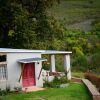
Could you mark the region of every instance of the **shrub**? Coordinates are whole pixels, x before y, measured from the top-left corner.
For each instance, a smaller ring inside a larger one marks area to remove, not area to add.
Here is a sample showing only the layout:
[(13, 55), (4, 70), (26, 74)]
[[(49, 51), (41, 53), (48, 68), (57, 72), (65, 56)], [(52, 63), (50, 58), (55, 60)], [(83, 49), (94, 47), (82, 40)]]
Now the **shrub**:
[(10, 86), (9, 84), (6, 88), (6, 92), (9, 93), (11, 91)]
[(0, 88), (0, 96), (5, 95), (7, 95), (7, 91), (5, 90), (1, 90)]
[(64, 76), (60, 78), (60, 82), (62, 83), (66, 83), (70, 81), (65, 77), (67, 76)]
[(77, 70), (86, 71), (88, 69), (88, 65), (87, 58), (86, 56), (79, 56), (77, 57), (76, 57), (74, 61), (73, 60), (72, 65), (73, 67), (79, 69)]
[(59, 79), (56, 75), (54, 79), (54, 80), (50, 82), (47, 80), (43, 80), (45, 81), (44, 86), (45, 87), (50, 87), (52, 88), (57, 87), (57, 89), (60, 85), (61, 84), (69, 82), (68, 81), (66, 77), (66, 76), (59, 77)]
[(8, 85), (5, 90), (0, 89), (0, 96), (5, 95), (6, 95), (11, 92), (9, 91), (11, 90), (9, 85)]
[(48, 80), (44, 80), (44, 82), (43, 86), (46, 87), (51, 87), (52, 89), (53, 85), (53, 82), (49, 82)]
[(100, 65), (100, 52), (96, 52), (98, 53), (93, 54), (91, 58), (91, 63), (92, 67), (96, 70), (97, 69), (99, 69)]

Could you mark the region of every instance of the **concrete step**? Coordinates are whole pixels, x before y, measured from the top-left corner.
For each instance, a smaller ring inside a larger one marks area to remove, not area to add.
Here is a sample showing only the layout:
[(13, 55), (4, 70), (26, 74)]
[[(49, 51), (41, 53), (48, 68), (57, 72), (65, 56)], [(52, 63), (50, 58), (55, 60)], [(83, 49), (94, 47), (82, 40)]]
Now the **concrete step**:
[(46, 88), (42, 88), (34, 86), (29, 86), (31, 87), (26, 87), (22, 88), (23, 93), (24, 92), (28, 92), (37, 91), (44, 90)]

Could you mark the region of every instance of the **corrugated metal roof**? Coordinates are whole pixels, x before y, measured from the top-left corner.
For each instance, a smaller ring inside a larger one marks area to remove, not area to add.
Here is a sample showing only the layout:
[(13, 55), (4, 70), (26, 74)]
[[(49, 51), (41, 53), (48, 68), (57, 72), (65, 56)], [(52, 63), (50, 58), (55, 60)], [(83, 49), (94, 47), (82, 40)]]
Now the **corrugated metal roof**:
[(70, 51), (63, 51), (49, 50), (36, 50), (22, 49), (18, 49), (4, 48), (0, 48), (0, 52), (7, 53), (35, 53), (48, 54), (69, 54), (73, 52)]
[(16, 52), (14, 53), (19, 52), (34, 52), (39, 53), (40, 51), (40, 53), (44, 51), (45, 50), (35, 50), (23, 49), (17, 49), (5, 48), (0, 48), (0, 52), (10, 52), (8, 53), (12, 52)]
[(47, 59), (41, 58), (28, 58), (26, 59), (21, 59), (17, 61), (20, 63), (29, 63), (41, 61), (47, 61)]

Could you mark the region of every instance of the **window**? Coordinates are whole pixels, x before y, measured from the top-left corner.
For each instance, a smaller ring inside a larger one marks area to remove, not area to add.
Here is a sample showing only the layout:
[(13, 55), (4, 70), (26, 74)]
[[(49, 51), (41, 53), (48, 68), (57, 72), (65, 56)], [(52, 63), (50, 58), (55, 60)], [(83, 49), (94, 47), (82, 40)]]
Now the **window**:
[(6, 62), (6, 55), (0, 55), (0, 62)]
[(7, 78), (7, 64), (0, 64), (0, 80), (6, 80)]
[(3, 54), (1, 54), (0, 52), (0, 80), (6, 80), (7, 78), (7, 65), (6, 54), (1, 53)]

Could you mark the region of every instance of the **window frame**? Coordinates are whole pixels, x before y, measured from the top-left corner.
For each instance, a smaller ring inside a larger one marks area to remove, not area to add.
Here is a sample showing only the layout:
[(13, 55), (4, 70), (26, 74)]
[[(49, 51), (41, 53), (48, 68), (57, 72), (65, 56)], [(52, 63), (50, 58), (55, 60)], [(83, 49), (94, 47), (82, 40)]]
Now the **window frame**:
[(7, 64), (7, 54), (5, 53), (0, 53), (0, 56), (6, 56), (5, 61), (0, 61), (0, 81), (4, 81), (8, 79), (8, 75)]

